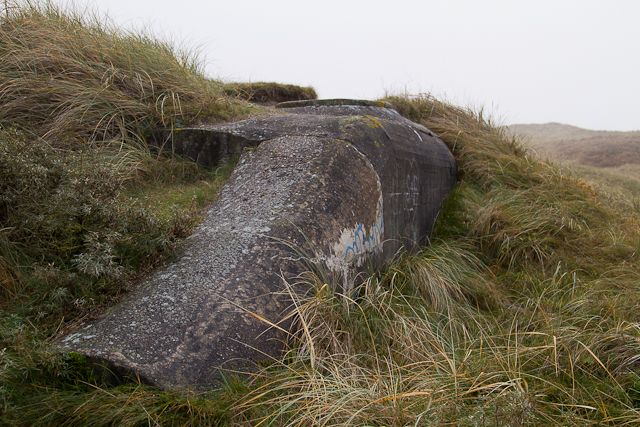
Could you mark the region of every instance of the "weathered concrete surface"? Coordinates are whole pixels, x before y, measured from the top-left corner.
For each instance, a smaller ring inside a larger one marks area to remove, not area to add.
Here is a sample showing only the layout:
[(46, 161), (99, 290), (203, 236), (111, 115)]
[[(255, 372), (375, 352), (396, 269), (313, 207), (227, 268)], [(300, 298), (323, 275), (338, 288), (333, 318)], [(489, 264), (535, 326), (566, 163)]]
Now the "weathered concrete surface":
[(317, 103), (287, 105), (275, 114), (229, 124), (180, 130), (175, 141), (175, 150), (209, 166), (248, 147), (224, 189), (195, 233), (184, 243), (176, 261), (154, 273), (145, 283), (100, 319), (65, 337), (62, 343), (67, 349), (81, 352), (120, 371), (133, 372), (147, 382), (164, 387), (206, 388), (216, 384), (220, 369), (250, 370), (252, 363), (280, 355), (285, 335), (257, 318), (261, 317), (277, 323), (292, 303), (284, 290), (282, 277), (292, 278), (306, 269), (289, 245), (301, 248), (331, 271), (347, 276), (361, 269), (365, 261), (377, 265), (392, 256), (401, 245), (411, 247), (428, 237), (441, 203), (455, 182), (455, 164), (447, 148), (427, 129), (404, 119), (386, 105), (325, 105)]
[(455, 183), (456, 165), (452, 155), (443, 142), (428, 129), (401, 116), (389, 104), (382, 102), (354, 100), (311, 100), (281, 103), (276, 114), (257, 117), (238, 122), (181, 129), (174, 137), (174, 151), (205, 165), (212, 166), (227, 158), (239, 154), (245, 147), (254, 147), (267, 140), (288, 135), (304, 135), (338, 139), (348, 141), (371, 161), (381, 180), (384, 200), (385, 257), (390, 258), (402, 247), (408, 249), (424, 244), (431, 231), (442, 201)]

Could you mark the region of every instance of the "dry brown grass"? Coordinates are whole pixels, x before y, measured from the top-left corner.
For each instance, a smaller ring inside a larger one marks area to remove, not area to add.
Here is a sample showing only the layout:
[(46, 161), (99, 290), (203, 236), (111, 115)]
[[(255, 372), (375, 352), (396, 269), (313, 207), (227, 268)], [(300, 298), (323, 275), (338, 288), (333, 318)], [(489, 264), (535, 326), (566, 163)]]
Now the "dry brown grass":
[(249, 111), (246, 105), (225, 95), (222, 83), (205, 79), (196, 55), (174, 49), (171, 45), (144, 34), (132, 33), (116, 29), (106, 18), (63, 10), (50, 3), (10, 0), (0, 17), (0, 123), (18, 126), (54, 142), (62, 140), (107, 140), (134, 141), (147, 139), (156, 128), (180, 125), (201, 119), (222, 120)]
[(553, 159), (602, 168), (613, 168), (625, 165), (640, 165), (640, 131), (630, 132), (598, 131), (583, 129), (572, 126), (555, 123), (549, 124), (512, 125), (508, 127), (510, 133), (520, 136), (525, 144), (535, 150), (541, 155), (547, 156)]
[[(64, 263), (43, 245), (23, 247), (46, 261), (30, 276), (10, 309), (0, 313), (0, 423), (36, 425), (436, 425), (631, 425), (640, 423), (640, 288), (640, 222), (637, 212), (613, 204), (589, 184), (562, 169), (539, 159), (481, 114), (425, 96), (389, 98), (402, 114), (434, 130), (455, 154), (461, 173), (460, 181), (440, 216), (432, 245), (417, 254), (406, 254), (384, 271), (353, 284), (353, 292), (342, 296), (321, 274), (309, 273), (300, 278), (311, 291), (302, 297), (288, 287), (293, 303), (288, 319), (292, 324), (287, 355), (240, 381), (229, 381), (222, 390), (203, 395), (162, 391), (133, 382), (117, 385), (97, 376), (84, 359), (54, 352), (47, 340), (61, 323), (81, 316), (93, 299), (107, 296), (120, 281), (99, 282), (74, 268), (95, 273), (115, 265), (102, 263), (104, 251), (96, 251), (94, 234), (103, 233), (102, 242), (121, 238), (132, 264), (156, 257), (147, 244), (162, 244), (164, 233), (149, 234), (147, 217), (122, 215), (135, 205), (113, 200), (111, 182), (119, 182), (118, 164), (138, 165), (135, 155), (111, 164), (94, 155), (90, 162), (55, 162), (55, 148), (22, 141), (4, 155), (5, 165), (0, 171), (19, 183), (1, 193), (12, 197), (10, 205), (26, 207), (11, 218), (17, 225), (25, 218), (55, 237), (39, 241), (53, 245), (76, 234), (68, 229), (76, 206), (89, 206), (96, 217), (89, 238), (81, 235)], [(56, 108), (36, 109), (32, 119), (25, 108), (11, 121), (53, 138), (46, 119), (69, 110), (61, 124), (87, 138), (127, 138), (145, 133), (145, 120), (123, 113), (110, 123), (130, 116), (131, 127), (121, 131), (117, 125), (102, 128), (108, 108), (85, 123), (71, 100), (60, 94)], [(25, 180), (41, 176), (42, 192), (61, 215), (56, 220), (31, 208), (39, 199)], [(157, 109), (158, 92), (146, 102), (155, 126), (179, 121), (178, 102), (166, 112)], [(60, 174), (63, 188), (50, 190), (48, 174)], [(77, 184), (78, 169), (92, 186)], [(103, 83), (88, 76), (90, 92)], [(107, 87), (119, 90), (118, 78), (107, 80)], [(24, 9), (43, 20), (42, 9)], [(73, 25), (54, 13), (47, 19)], [(117, 176), (105, 182), (101, 168)], [(15, 189), (29, 191), (31, 201)], [(37, 227), (15, 229), (26, 234)], [(130, 228), (142, 220), (137, 233)]]
[(478, 113), (424, 96), (390, 98), (402, 113), (436, 131), (454, 152), (462, 174), (458, 185), (441, 214), (431, 246), (416, 254), (406, 254), (384, 271), (353, 284), (353, 292), (338, 295), (320, 268), (299, 278), (310, 292), (302, 296), (287, 288), (294, 304), (287, 319), (292, 325), (287, 355), (240, 381), (231, 381), (220, 391), (204, 396), (164, 392), (132, 382), (117, 387), (94, 376), (84, 362), (48, 355), (32, 344), (19, 347), (29, 349), (28, 357), (9, 353), (3, 374), (11, 390), (6, 420), (23, 419), (33, 424), (110, 425), (116, 424), (233, 425), (568, 425), (630, 425), (640, 423), (640, 317), (638, 313), (640, 233), (637, 214), (614, 205), (581, 179), (537, 158)]

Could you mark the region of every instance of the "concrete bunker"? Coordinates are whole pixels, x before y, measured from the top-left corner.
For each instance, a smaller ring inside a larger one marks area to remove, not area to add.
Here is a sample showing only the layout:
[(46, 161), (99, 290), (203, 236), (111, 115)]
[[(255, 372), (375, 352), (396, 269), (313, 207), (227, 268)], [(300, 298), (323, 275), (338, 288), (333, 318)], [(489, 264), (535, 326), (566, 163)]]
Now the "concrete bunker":
[(64, 337), (61, 344), (68, 351), (76, 351), (120, 371), (133, 373), (146, 382), (163, 387), (207, 388), (216, 384), (221, 369), (244, 370), (270, 357), (278, 357), (284, 346), (284, 334), (257, 318), (278, 322), (292, 303), (283, 291), (283, 278), (295, 278), (307, 268), (300, 258), (292, 255), (292, 247), (305, 249), (307, 254), (349, 284), (349, 277), (362, 270), (365, 264), (378, 267), (395, 255), (401, 247), (410, 250), (426, 243), (442, 203), (456, 182), (456, 164), (446, 145), (429, 130), (400, 116), (389, 104), (377, 102), (344, 100), (284, 102), (267, 114), (232, 123), (185, 128), (173, 132), (173, 151), (208, 166), (215, 166), (230, 156), (240, 155), (240, 161), (216, 202), (209, 208), (204, 221), (182, 245), (175, 261), (154, 272), (144, 283), (97, 320)]

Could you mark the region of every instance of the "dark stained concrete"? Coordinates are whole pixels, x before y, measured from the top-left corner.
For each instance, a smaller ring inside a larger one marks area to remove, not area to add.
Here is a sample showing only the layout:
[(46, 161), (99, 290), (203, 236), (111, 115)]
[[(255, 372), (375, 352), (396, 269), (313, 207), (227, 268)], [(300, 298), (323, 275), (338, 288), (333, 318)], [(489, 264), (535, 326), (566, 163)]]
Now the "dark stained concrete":
[[(308, 268), (295, 250), (303, 250), (308, 259), (340, 279), (341, 292), (349, 292), (349, 277), (363, 269), (365, 264), (378, 267), (402, 247), (410, 249), (426, 242), (442, 202), (455, 183), (455, 161), (444, 144), (427, 129), (403, 118), (387, 105), (358, 101), (308, 101), (286, 104), (271, 114), (229, 124), (182, 129), (174, 134), (174, 151), (211, 167), (230, 156), (242, 154), (239, 164), (196, 232), (184, 242), (176, 260), (155, 272), (134, 292), (98, 320), (63, 338), (64, 348), (82, 353), (117, 370), (136, 374), (145, 381), (165, 388), (182, 387), (201, 389), (215, 386), (221, 369), (247, 370), (255, 363), (280, 356), (287, 335), (259, 319), (279, 322), (292, 304), (284, 288), (283, 278), (291, 279)], [(294, 292), (306, 292), (301, 286)]]

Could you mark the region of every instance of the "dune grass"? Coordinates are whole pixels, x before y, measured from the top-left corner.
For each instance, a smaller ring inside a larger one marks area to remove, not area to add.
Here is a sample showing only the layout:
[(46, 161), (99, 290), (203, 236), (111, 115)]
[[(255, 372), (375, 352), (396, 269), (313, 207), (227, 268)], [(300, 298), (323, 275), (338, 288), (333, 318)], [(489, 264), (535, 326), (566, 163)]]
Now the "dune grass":
[(610, 205), (606, 196), (576, 177), (549, 163), (539, 161), (480, 114), (426, 96), (389, 98), (401, 113), (437, 132), (454, 152), (463, 175), (440, 217), (432, 245), (416, 255), (405, 255), (384, 272), (357, 285), (355, 295), (335, 295), (317, 278), (310, 279), (317, 293), (298, 301), (291, 315), (296, 320), (289, 353), (280, 363), (257, 374), (253, 388), (233, 407), (251, 423), (305, 425), (633, 425), (640, 423), (640, 331), (637, 307), (640, 300), (638, 253), (640, 238), (637, 215)]
[(288, 319), (294, 324), (284, 358), (242, 380), (231, 377), (224, 389), (200, 395), (164, 392), (133, 382), (115, 385), (94, 376), (82, 361), (49, 353), (45, 342), (26, 360), (15, 356), (19, 351), (6, 352), (14, 360), (5, 367), (5, 420), (25, 419), (34, 424), (101, 425), (238, 425), (632, 425), (640, 422), (640, 335), (638, 250), (640, 242), (637, 214), (608, 203), (604, 195), (573, 175), (531, 156), (516, 142), (478, 114), (426, 97), (389, 99), (400, 112), (439, 133), (458, 159), (462, 179), (441, 213), (431, 245), (416, 254), (404, 254), (386, 270), (354, 284), (353, 294), (335, 294), (336, 287), (310, 272), (302, 277), (315, 291), (302, 298), (290, 292), (295, 302)]
[(147, 144), (156, 129), (204, 118), (219, 120), (248, 113), (252, 109), (207, 79), (164, 44), (116, 30), (48, 6), (24, 3), (0, 18), (0, 274), (0, 425), (470, 425), (632, 425), (640, 423), (640, 266), (639, 211), (583, 181), (574, 174), (536, 158), (482, 114), (428, 97), (388, 97), (401, 114), (436, 131), (454, 153), (462, 176), (440, 214), (430, 246), (415, 254), (403, 254), (383, 271), (352, 284), (354, 292), (341, 296), (319, 271), (299, 277), (314, 291), (301, 297), (285, 286), (294, 301), (288, 320), (293, 324), (286, 354), (263, 369), (241, 378), (230, 375), (224, 388), (201, 394), (161, 391), (129, 379), (119, 383), (92, 370), (82, 357), (57, 353), (50, 343), (61, 330), (113, 303), (152, 268), (171, 254), (171, 247), (197, 222), (200, 208), (212, 200), (231, 167), (215, 172), (149, 151)]
[[(37, 316), (48, 318), (52, 310), (36, 308), (50, 297), (63, 304), (51, 303), (54, 312), (71, 301), (97, 298), (105, 292), (113, 296), (127, 286), (124, 278), (159, 262), (172, 246), (176, 238), (183, 237), (194, 223), (197, 209), (214, 196), (228, 172), (218, 173), (204, 170), (190, 162), (166, 156), (151, 149), (154, 135), (179, 124), (199, 120), (216, 121), (245, 114), (256, 109), (245, 102), (224, 95), (223, 83), (204, 78), (196, 56), (173, 49), (171, 45), (148, 36), (120, 31), (102, 18), (60, 8), (48, 2), (26, 1), (5, 1), (0, 20), (0, 252), (1, 304), (5, 307), (21, 299), (27, 312), (37, 310)], [(154, 205), (146, 204), (141, 195), (134, 195), (134, 188), (139, 192), (156, 193)]]
[(9, 0), (4, 8), (0, 22), (0, 99), (3, 107), (0, 112), (0, 122), (10, 122), (51, 141), (78, 139), (82, 141), (138, 141), (146, 139), (156, 128), (187, 124), (202, 119), (210, 121), (227, 119), (251, 111), (249, 105), (225, 95), (223, 83), (204, 77), (197, 55), (173, 48), (171, 44), (148, 35), (119, 30), (106, 17), (60, 8), (48, 2)]
[[(168, 44), (148, 36), (120, 31), (98, 17), (92, 17), (41, 2), (7, 1), (0, 17), (0, 425), (44, 425), (64, 412), (64, 396), (57, 396), (53, 415), (28, 406), (50, 386), (60, 385), (67, 390), (86, 384), (88, 393), (97, 389), (87, 385), (99, 381), (79, 360), (58, 357), (48, 343), (62, 328), (107, 308), (151, 269), (170, 256), (177, 240), (187, 236), (200, 217), (201, 209), (215, 198), (233, 165), (213, 171), (151, 149), (157, 131), (200, 120), (218, 121), (247, 114), (258, 108), (224, 94), (223, 83), (207, 79), (201, 73), (195, 56), (180, 53)], [(55, 423), (87, 424), (67, 414)], [(187, 397), (178, 406), (184, 409), (184, 417), (192, 416)]]

